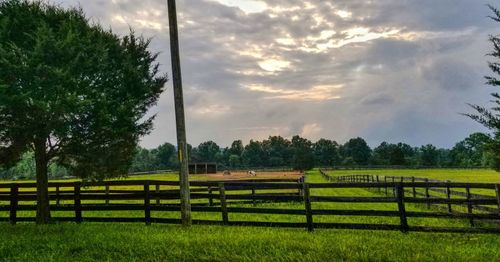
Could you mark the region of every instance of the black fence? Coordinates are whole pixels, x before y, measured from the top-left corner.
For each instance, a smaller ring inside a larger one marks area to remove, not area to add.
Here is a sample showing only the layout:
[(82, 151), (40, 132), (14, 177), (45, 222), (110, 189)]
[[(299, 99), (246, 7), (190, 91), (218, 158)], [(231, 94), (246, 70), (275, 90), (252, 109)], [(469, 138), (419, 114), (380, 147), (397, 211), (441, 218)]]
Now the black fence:
[[(305, 183), (302, 179), (298, 180), (271, 180), (225, 182), (221, 181), (211, 182), (191, 182), (191, 197), (193, 201), (192, 212), (199, 212), (220, 214), (219, 219), (211, 220), (193, 220), (193, 224), (283, 227), (306, 228), (310, 231), (316, 228), (329, 228), (383, 230), (397, 230), (401, 231), (491, 233), (500, 234), (500, 229), (487, 221), (500, 221), (500, 213), (478, 213), (469, 208), (468, 212), (424, 212), (407, 210), (409, 204), (465, 205), (469, 207), (478, 205), (495, 206), (500, 204), (498, 197), (483, 196), (479, 198), (468, 197), (444, 198), (407, 194), (408, 191), (433, 188), (444, 189), (482, 189), (495, 190), (498, 185), (473, 183), (411, 182), (354, 182), (332, 183)], [(51, 204), (51, 210), (70, 215), (53, 217), (54, 221), (94, 222), (132, 222), (181, 224), (180, 219), (166, 218), (159, 216), (152, 216), (152, 211), (180, 212), (179, 182), (142, 180), (135, 181), (115, 181), (84, 184), (76, 182), (49, 183)], [(36, 211), (36, 185), (32, 183), (16, 184), (0, 184), (0, 209), (0, 216), (2, 212), (9, 215), (0, 218), (0, 220), (11, 223), (35, 221), (34, 212), (23, 212), (24, 216), (19, 216), (18, 211)], [(471, 221), (471, 226), (445, 227), (412, 225), (407, 218), (416, 218), (425, 219), (430, 218), (463, 219)], [(317, 203), (367, 203), (371, 204), (390, 203), (395, 205), (393, 210), (361, 209), (332, 209), (335, 205), (325, 208), (316, 208)], [(373, 217), (395, 217), (399, 223), (352, 223), (322, 222), (324, 217), (338, 218), (347, 216), (364, 218)], [(326, 189), (340, 191), (344, 189), (369, 189), (381, 191), (389, 188), (395, 193), (384, 196), (341, 196), (322, 193)], [(286, 215), (280, 219), (275, 219), (264, 221), (244, 221), (230, 219), (230, 214), (265, 214)], [(100, 217), (85, 215), (90, 211), (96, 212), (131, 211), (142, 211), (144, 216)], [(259, 207), (260, 202), (289, 202), (301, 203), (298, 205), (279, 205), (268, 207)], [(300, 216), (304, 222), (290, 222), (289, 216)], [(476, 221), (485, 221), (485, 223), (472, 223)]]

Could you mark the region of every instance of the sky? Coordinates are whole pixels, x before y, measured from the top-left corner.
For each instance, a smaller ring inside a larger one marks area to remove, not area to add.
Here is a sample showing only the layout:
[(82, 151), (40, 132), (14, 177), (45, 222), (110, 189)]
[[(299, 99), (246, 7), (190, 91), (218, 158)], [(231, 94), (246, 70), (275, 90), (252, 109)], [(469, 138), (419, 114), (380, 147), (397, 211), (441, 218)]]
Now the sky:
[[(492, 58), (485, 55), (492, 49), (487, 35), (500, 33), (500, 25), (487, 18), (490, 12), (483, 0), (308, 0), (177, 0), (188, 143), (195, 145), (211, 139), (222, 146), (229, 146), (233, 140), (242, 139), (246, 144), (251, 139), (262, 140), (273, 134), (288, 137), (299, 135), (314, 141), (324, 137), (341, 143), (358, 136), (365, 138), (372, 147), (384, 142), (405, 142), (415, 146), (431, 143), (440, 147), (450, 147), (473, 132), (487, 130), (461, 114), (473, 112), (466, 103), (487, 105), (493, 88), (484, 85), (484, 76), (491, 74), (486, 64)], [(80, 6), (93, 21), (121, 35), (127, 34), (130, 27), (143, 36), (152, 38), (151, 50), (161, 53), (158, 59), (163, 71), (171, 76), (168, 21), (166, 0), (55, 0), (64, 7)], [(157, 105), (149, 112), (156, 115), (154, 130), (140, 141), (142, 146), (152, 148), (165, 142), (176, 143), (172, 82), (170, 80)]]

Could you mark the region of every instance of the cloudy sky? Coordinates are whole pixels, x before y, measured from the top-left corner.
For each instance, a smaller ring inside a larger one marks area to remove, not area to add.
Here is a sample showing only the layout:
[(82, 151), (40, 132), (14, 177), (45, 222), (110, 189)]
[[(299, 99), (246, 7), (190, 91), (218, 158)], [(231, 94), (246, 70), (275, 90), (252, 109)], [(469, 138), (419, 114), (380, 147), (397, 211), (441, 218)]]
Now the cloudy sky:
[[(491, 48), (487, 40), (489, 34), (500, 33), (500, 26), (487, 18), (490, 13), (484, 1), (476, 0), (266, 0), (178, 0), (181, 52), (189, 143), (194, 145), (212, 139), (224, 147), (236, 139), (263, 139), (271, 135), (291, 136), (298, 134), (314, 141), (322, 137), (332, 139), (342, 143), (352, 137), (362, 136), (373, 146), (383, 141), (394, 142), (402, 141), (414, 145), (431, 143), (448, 148), (474, 131), (484, 131), (483, 127), (459, 114), (471, 111), (465, 103), (487, 104), (492, 89), (485, 86), (483, 76), (489, 74), (486, 54)], [(129, 26), (147, 37), (153, 37), (152, 49), (163, 53), (159, 58), (164, 71), (170, 74), (170, 60), (166, 0), (53, 0), (65, 6), (81, 6), (89, 17), (119, 34), (127, 33)], [(155, 130), (140, 143), (150, 148), (165, 142), (175, 142), (175, 125), (172, 88), (170, 81), (158, 105), (150, 113), (156, 113)]]

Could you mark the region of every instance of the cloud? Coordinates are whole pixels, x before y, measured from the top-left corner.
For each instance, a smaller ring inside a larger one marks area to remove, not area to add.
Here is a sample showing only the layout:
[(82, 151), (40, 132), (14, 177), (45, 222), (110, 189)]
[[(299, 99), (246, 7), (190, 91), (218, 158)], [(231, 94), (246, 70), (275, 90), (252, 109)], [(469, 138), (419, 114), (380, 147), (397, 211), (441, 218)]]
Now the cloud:
[[(323, 137), (343, 142), (352, 137), (365, 136), (373, 146), (385, 140), (406, 142), (413, 144), (433, 142), (439, 146), (450, 146), (470, 133), (484, 129), (458, 114), (469, 111), (466, 102), (482, 104), (487, 103), (489, 90), (483, 87), (483, 75), (489, 74), (485, 55), (491, 48), (487, 41), (487, 36), (496, 32), (496, 24), (487, 19), (489, 11), (481, 2), (466, 0), (408, 0), (365, 1), (281, 0), (270, 1), (252, 0), (191, 0), (178, 2), (181, 56), (189, 142), (195, 145), (207, 140), (213, 140), (224, 146), (236, 139), (265, 138), (270, 135), (290, 136), (298, 133), (312, 139)], [(93, 1), (59, 0), (63, 6), (80, 6), (94, 21), (121, 34), (127, 34), (130, 26), (144, 36), (153, 38), (151, 49), (162, 53), (159, 57), (162, 71), (170, 72), (168, 25), (166, 2), (162, 0), (133, 0)], [(142, 140), (142, 146), (153, 147), (166, 141), (175, 142), (173, 95), (170, 82), (158, 105), (150, 113), (157, 113), (154, 131)]]
[(260, 85), (249, 85), (244, 87), (251, 91), (263, 93), (270, 95), (263, 98), (268, 99), (280, 99), (300, 101), (308, 102), (309, 101), (316, 101), (318, 102), (336, 99), (340, 99), (342, 97), (338, 93), (338, 89), (342, 88), (342, 86), (315, 86), (309, 89), (305, 90), (297, 90), (277, 89), (272, 87)]

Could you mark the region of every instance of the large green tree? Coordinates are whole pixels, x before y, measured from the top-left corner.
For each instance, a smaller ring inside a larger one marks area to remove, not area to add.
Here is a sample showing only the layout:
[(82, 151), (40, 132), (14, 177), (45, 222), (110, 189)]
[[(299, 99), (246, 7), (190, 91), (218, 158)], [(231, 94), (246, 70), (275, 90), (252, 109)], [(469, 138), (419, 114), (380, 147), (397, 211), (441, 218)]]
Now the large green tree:
[(432, 144), (428, 144), (428, 145), (421, 146), (419, 149), (419, 164), (424, 167), (435, 167), (438, 165), (439, 161), (439, 152), (437, 148), (433, 145)]
[(369, 163), (371, 156), (371, 149), (367, 143), (363, 138), (357, 137), (350, 140), (344, 144), (341, 148), (341, 153), (344, 159), (352, 159), (356, 165), (366, 165)]
[(317, 141), (317, 142), (313, 144), (313, 149), (315, 157), (316, 163), (317, 165), (327, 167), (331, 167), (339, 164), (340, 160), (339, 151), (339, 146), (337, 142), (331, 140), (325, 139), (321, 139)]
[(413, 156), (413, 149), (409, 145), (402, 143), (395, 144), (391, 144), (383, 141), (380, 145), (373, 150), (373, 160), (374, 164), (379, 165), (384, 165), (399, 166), (411, 164), (410, 158)]
[(304, 171), (305, 170), (309, 170), (313, 168), (315, 163), (314, 155), (312, 147), (312, 141), (308, 140), (297, 135), (292, 137), (291, 144), (292, 153), (291, 164), (293, 169), (298, 170)]
[(176, 147), (172, 144), (168, 143), (164, 143), (157, 148), (153, 150), (154, 152), (155, 157), (156, 161), (156, 168), (160, 170), (167, 169), (172, 169), (177, 167), (178, 165), (177, 151)]
[(197, 147), (194, 149), (192, 154), (195, 161), (204, 162), (216, 162), (220, 156), (221, 152), (220, 148), (215, 142), (211, 141), (207, 141), (202, 143)]
[(271, 167), (285, 166), (290, 162), (291, 152), (291, 142), (288, 140), (280, 136), (270, 136), (268, 139), (263, 141), (262, 144), (263, 148), (266, 153), (265, 155), (267, 160), (267, 165)]
[[(483, 125), (493, 131), (494, 136), (492, 140), (486, 145), (485, 149), (491, 153), (492, 159), (492, 166), (498, 171), (500, 171), (500, 94), (496, 92), (491, 94), (493, 98), (492, 100), (493, 106), (491, 109), (476, 105), (470, 105), (479, 113), (475, 115), (469, 114), (470, 117)], [(496, 87), (500, 86), (500, 80), (498, 77), (500, 74), (500, 36), (496, 35), (490, 35), (490, 39), (489, 39), (493, 46), (493, 51), (489, 55), (497, 60), (488, 64), (490, 68), (496, 76), (486, 76), (487, 84)], [(497, 22), (500, 22), (500, 11), (493, 6), (489, 6), (493, 13), (493, 14), (490, 18)]]
[(98, 180), (127, 173), (140, 136), (147, 134), (152, 128), (152, 117), (145, 118), (148, 109), (156, 103), (166, 81), (166, 77), (159, 74), (158, 66), (155, 62), (157, 55), (148, 51), (149, 41), (132, 33), (120, 38), (112, 32), (90, 22), (81, 9), (64, 9), (58, 6), (52, 6), (41, 1), (15, 0), (0, 1), (0, 165), (7, 166), (15, 164), (25, 152), (32, 150), (35, 156), (37, 188), (37, 223), (49, 223), (50, 217), (47, 171), (50, 163), (55, 162), (67, 168), (69, 172), (86, 180)]
[(462, 141), (458, 142), (452, 149), (450, 152), (451, 164), (456, 167), (462, 167), (466, 168), (475, 167), (481, 167), (488, 162), (489, 154), (485, 149), (491, 141), (491, 139), (488, 135), (481, 133), (473, 133)]
[(265, 166), (265, 160), (264, 156), (265, 152), (263, 149), (262, 143), (258, 141), (250, 140), (249, 144), (245, 146), (242, 156), (243, 161), (246, 166), (251, 167), (261, 167)]

